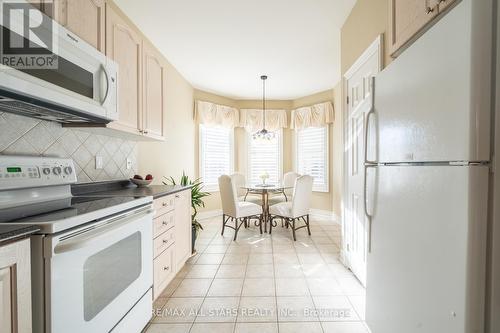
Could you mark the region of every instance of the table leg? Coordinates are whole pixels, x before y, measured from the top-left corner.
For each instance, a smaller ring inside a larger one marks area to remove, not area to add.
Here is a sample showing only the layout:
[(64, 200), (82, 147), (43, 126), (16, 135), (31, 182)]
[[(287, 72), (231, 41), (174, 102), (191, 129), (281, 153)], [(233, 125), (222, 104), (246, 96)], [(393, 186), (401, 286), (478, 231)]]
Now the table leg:
[(262, 194), (262, 200), (263, 218), (264, 228), (264, 232), (267, 233), (267, 224), (268, 220), (267, 213), (267, 208), (266, 210), (267, 204), (266, 191), (263, 191)]

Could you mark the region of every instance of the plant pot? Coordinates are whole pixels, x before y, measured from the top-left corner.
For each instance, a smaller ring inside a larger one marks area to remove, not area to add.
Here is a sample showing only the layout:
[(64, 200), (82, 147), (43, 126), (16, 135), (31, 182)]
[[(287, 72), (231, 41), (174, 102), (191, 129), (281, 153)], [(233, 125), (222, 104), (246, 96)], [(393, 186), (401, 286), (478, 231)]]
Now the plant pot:
[(194, 254), (196, 252), (195, 247), (195, 243), (197, 235), (196, 228), (195, 226), (192, 226), (192, 254)]

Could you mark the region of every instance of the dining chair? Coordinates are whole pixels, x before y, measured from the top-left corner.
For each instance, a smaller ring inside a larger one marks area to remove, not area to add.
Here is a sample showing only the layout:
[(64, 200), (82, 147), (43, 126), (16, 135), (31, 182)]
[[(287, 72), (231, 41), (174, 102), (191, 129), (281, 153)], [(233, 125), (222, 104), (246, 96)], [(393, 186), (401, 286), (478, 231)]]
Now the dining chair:
[(261, 205), (261, 198), (256, 196), (252, 194), (248, 190), (244, 188), (247, 184), (245, 175), (241, 173), (234, 173), (230, 176), (236, 189), (237, 197), (239, 201), (246, 201), (254, 203)]
[[(303, 228), (307, 228), (309, 236), (311, 235), (309, 223), (309, 212), (311, 201), (312, 193), (313, 177), (306, 175), (296, 178), (292, 200), (275, 204), (269, 207), (269, 212), (271, 216), (270, 221), (270, 235), (272, 232), (272, 228), (277, 226), (275, 219), (279, 218), (283, 220), (286, 226), (291, 228), (294, 241), (296, 241), (296, 230)], [(304, 225), (296, 227), (296, 223), (296, 222), (303, 221)]]
[(282, 184), (285, 188), (283, 191), (276, 195), (269, 198), (269, 205), (273, 205), (284, 201), (292, 201), (295, 182), (298, 177), (301, 175), (293, 171), (284, 174), (283, 177)]
[[(234, 183), (231, 177), (227, 175), (221, 175), (218, 179), (220, 194), (221, 197), (223, 214), (222, 219), (222, 229), (221, 234), (223, 237), (225, 228), (227, 227), (235, 230), (234, 241), (236, 241), (238, 231), (242, 225), (248, 226), (250, 219), (257, 219), (255, 225), (259, 227), (261, 235), (262, 233), (262, 227), (263, 213), (262, 206), (251, 202), (239, 201), (237, 197), (237, 191)], [(227, 223), (234, 221), (234, 227)]]

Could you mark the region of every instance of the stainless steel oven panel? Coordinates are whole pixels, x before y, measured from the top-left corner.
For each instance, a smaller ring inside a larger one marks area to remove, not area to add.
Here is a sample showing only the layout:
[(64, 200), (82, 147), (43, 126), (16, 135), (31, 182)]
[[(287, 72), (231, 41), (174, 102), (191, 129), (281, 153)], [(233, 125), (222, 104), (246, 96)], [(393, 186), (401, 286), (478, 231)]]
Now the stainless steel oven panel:
[(97, 224), (44, 238), (45, 269), (45, 333), (67, 333), (108, 332), (117, 324), (152, 285), (152, 219), (154, 211), (151, 206), (141, 208), (124, 215), (101, 221)]

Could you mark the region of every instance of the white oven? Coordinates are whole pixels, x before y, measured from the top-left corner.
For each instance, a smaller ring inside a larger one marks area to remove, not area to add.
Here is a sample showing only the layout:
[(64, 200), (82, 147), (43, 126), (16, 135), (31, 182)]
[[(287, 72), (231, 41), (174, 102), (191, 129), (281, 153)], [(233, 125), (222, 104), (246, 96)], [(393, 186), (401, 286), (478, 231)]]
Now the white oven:
[[(29, 21), (31, 26), (36, 27), (40, 37), (45, 36), (54, 43), (51, 47), (39, 47), (42, 51), (48, 52), (55, 61), (45, 64), (39, 68), (27, 66), (17, 66), (20, 62), (17, 54), (10, 55), (2, 53), (2, 63), (0, 73), (0, 111), (8, 112), (41, 119), (67, 123), (107, 123), (118, 118), (117, 96), (118, 92), (118, 65), (110, 59), (80, 38), (54, 21), (49, 17), (38, 11), (38, 15), (34, 15), (31, 11), (25, 11), (23, 15), (12, 15), (8, 22), (2, 22), (3, 35), (5, 39), (24, 41), (24, 45), (40, 45), (38, 35), (31, 33), (25, 38), (25, 22)], [(13, 3), (22, 3), (22, 0), (17, 0)]]
[[(34, 309), (38, 309), (34, 314), (34, 324), (45, 322), (44, 327), (35, 327), (33, 332), (60, 333), (140, 332), (151, 316), (152, 304), (151, 290), (153, 278), (152, 257), (152, 225), (153, 209), (148, 205), (125, 213), (58, 234), (35, 237), (33, 256), (35, 270), (43, 270), (44, 280), (33, 284), (34, 289), (44, 288), (45, 293), (34, 297)], [(36, 257), (39, 246), (43, 247), (43, 261)], [(126, 315), (126, 324), (119, 323)]]

